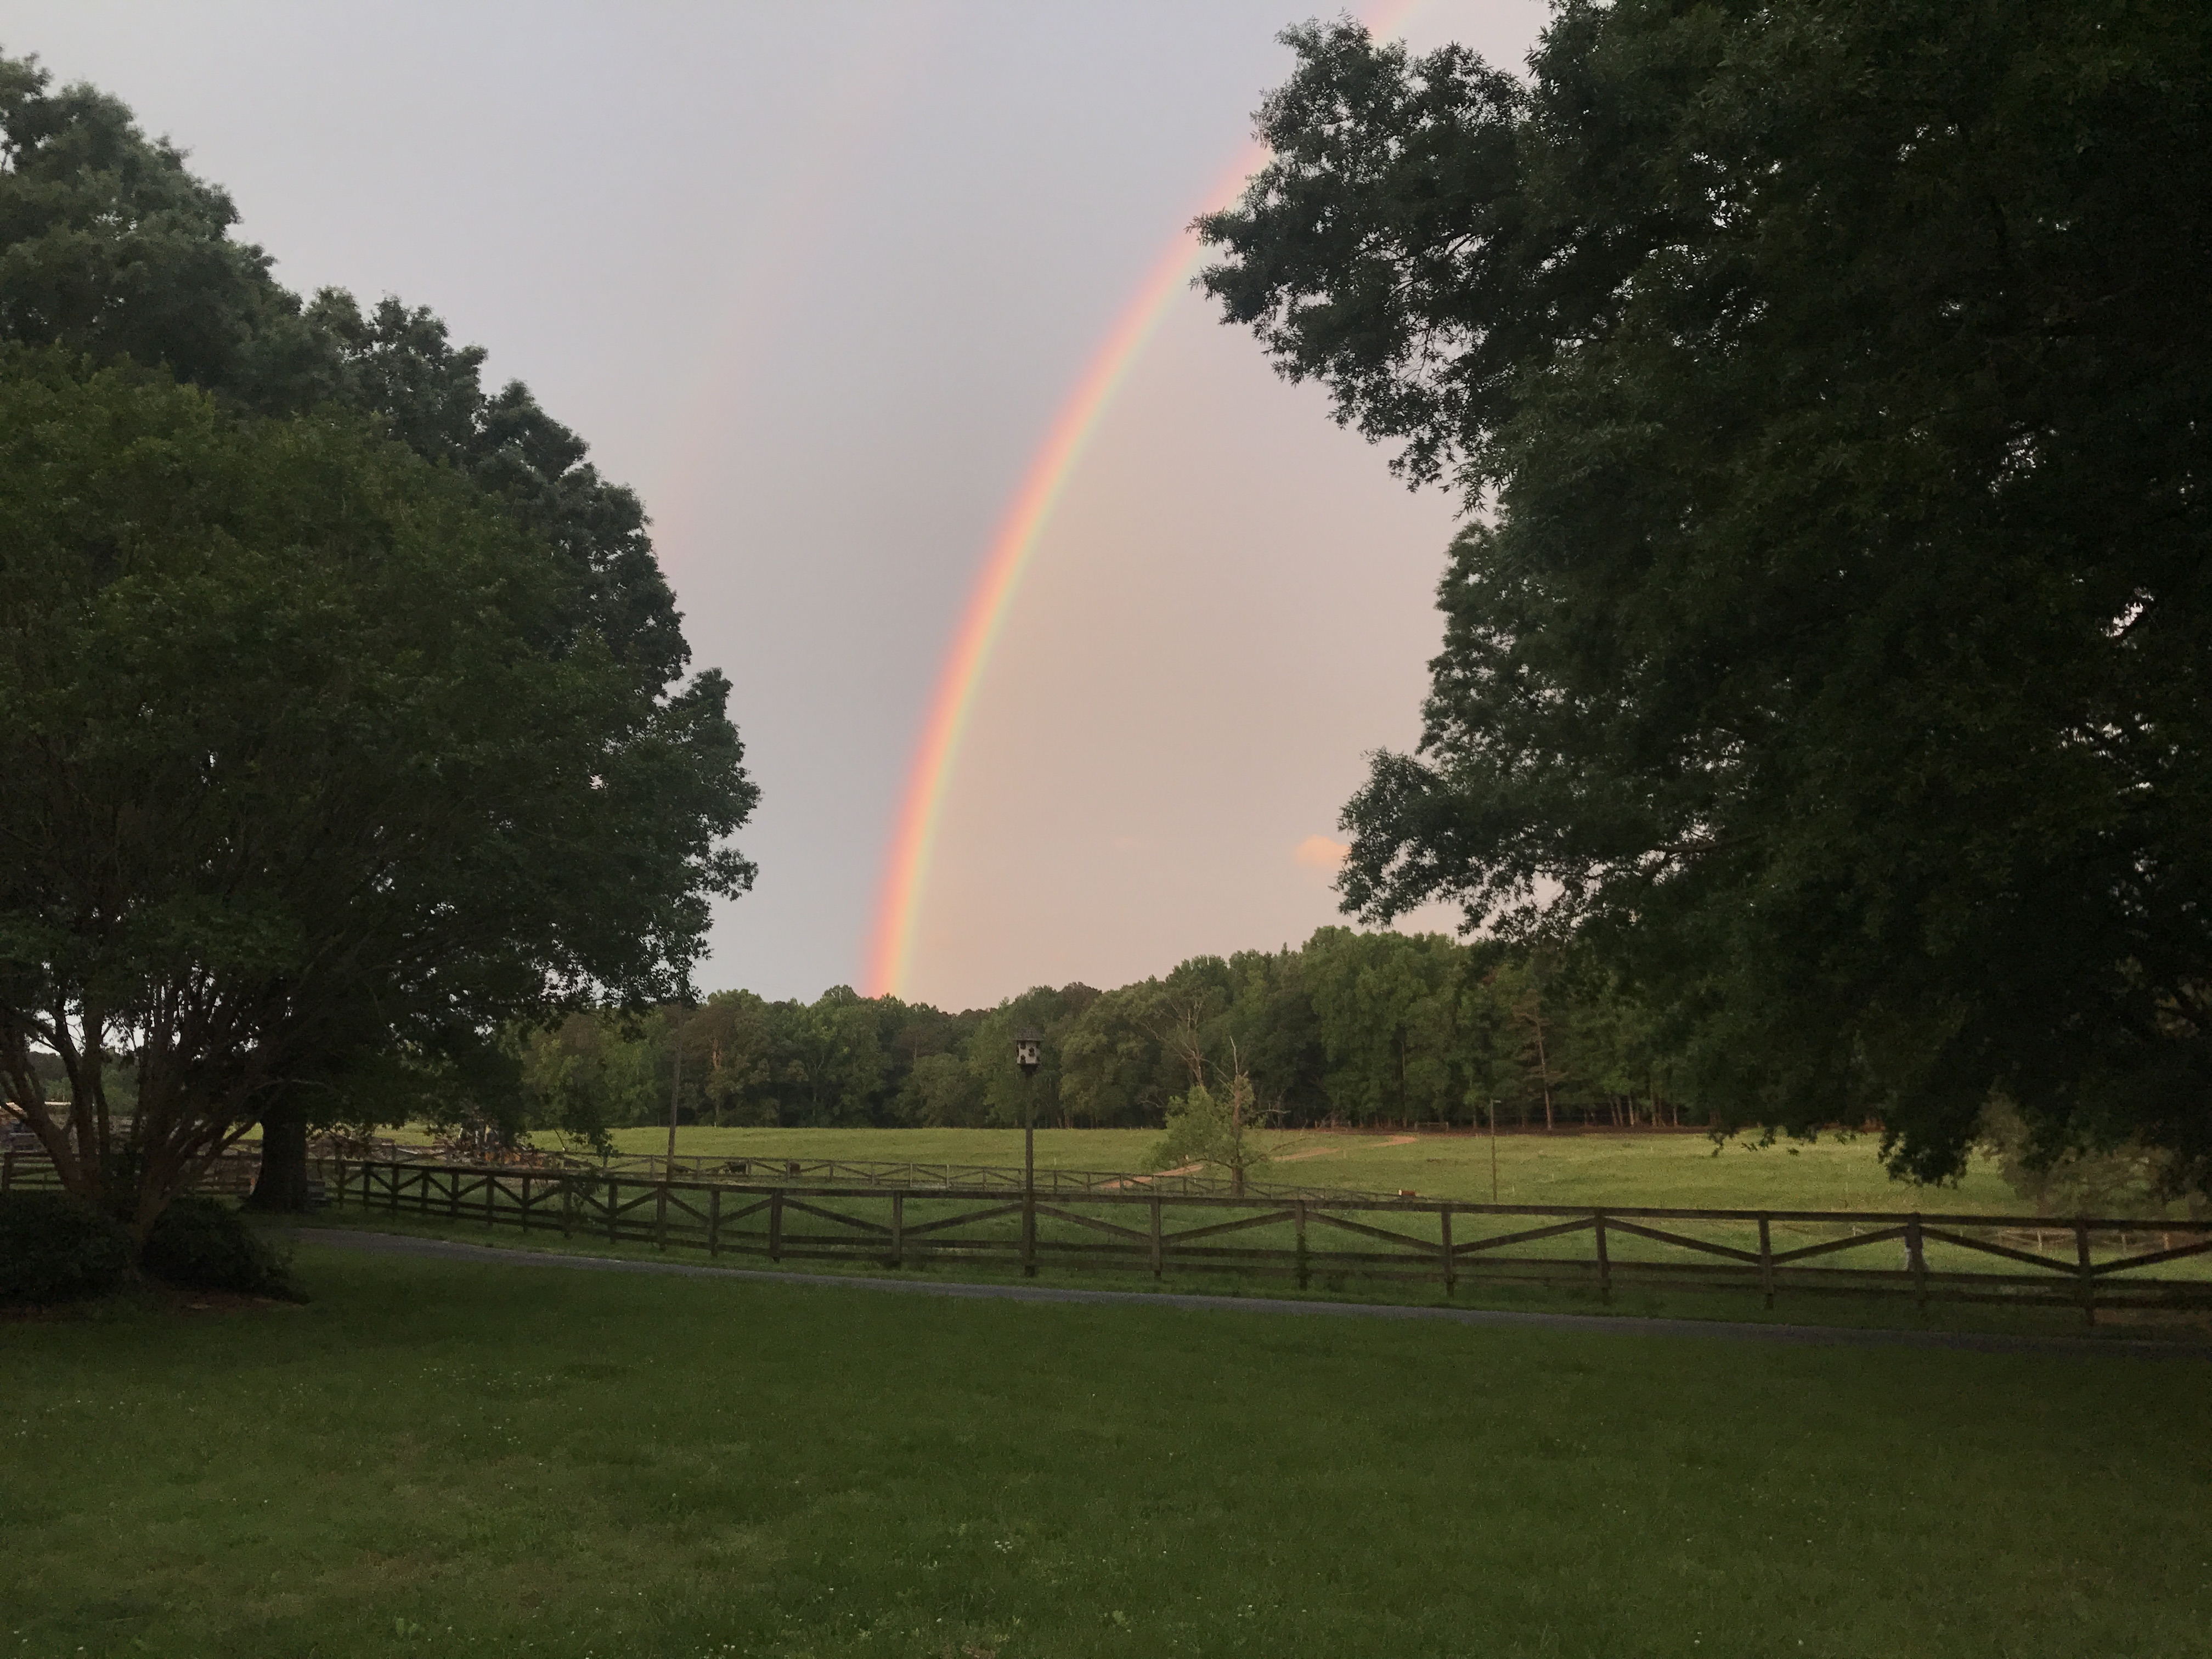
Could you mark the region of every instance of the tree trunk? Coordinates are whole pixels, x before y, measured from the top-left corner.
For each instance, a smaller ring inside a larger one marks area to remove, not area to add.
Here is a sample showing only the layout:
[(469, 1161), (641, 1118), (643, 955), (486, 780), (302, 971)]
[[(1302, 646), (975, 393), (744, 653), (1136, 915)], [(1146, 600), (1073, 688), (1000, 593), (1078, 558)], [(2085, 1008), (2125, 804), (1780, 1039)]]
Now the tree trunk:
[(1535, 1033), (1538, 1049), (1540, 1078), (1542, 1083), (1547, 1133), (1551, 1133), (1555, 1129), (1552, 1084), (1544, 1041), (1544, 1027), (1540, 1017), (1535, 1025)]
[(307, 1127), (304, 1114), (291, 1107), (278, 1105), (264, 1115), (261, 1162), (246, 1207), (264, 1211), (303, 1213), (311, 1207), (307, 1156)]

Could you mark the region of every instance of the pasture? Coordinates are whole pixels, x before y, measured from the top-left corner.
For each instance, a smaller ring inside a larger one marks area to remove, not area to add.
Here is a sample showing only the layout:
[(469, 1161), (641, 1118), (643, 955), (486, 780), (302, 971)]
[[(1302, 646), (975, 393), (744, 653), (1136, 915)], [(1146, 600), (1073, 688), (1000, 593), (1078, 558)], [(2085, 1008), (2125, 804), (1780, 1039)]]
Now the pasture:
[(10, 1656), (552, 1655), (566, 1659), (1209, 1654), (1384, 1656), (2190, 1656), (2212, 1652), (2212, 1550), (2197, 1520), (2212, 1488), (2203, 1361), (1819, 1349), (1187, 1311), (954, 1302), (843, 1289), (626, 1277), (349, 1256), (308, 1243), (300, 1255), (311, 1306), (183, 1312), (132, 1309), (0, 1328), (7, 1478), (0, 1483), (0, 1635)]
[[(1529, 1204), (1678, 1206), (1686, 1207), (2018, 1212), (2023, 1206), (1986, 1160), (1978, 1161), (1960, 1187), (1932, 1190), (1893, 1182), (1881, 1166), (1876, 1137), (1824, 1135), (1819, 1141), (1761, 1146), (1741, 1138), (1720, 1146), (1700, 1133), (1505, 1133), (1497, 1139), (1498, 1202)], [(1277, 1158), (1256, 1172), (1257, 1180), (1482, 1201), (1491, 1197), (1491, 1142), (1481, 1134), (1346, 1133), (1306, 1130), (1266, 1134)], [(773, 1157), (1019, 1165), (1023, 1156), (1019, 1129), (726, 1128), (684, 1127), (678, 1131), (678, 1156)], [(1038, 1167), (1136, 1171), (1159, 1136), (1156, 1130), (1038, 1129), (1036, 1139)], [(668, 1132), (663, 1127), (616, 1130), (617, 1148), (629, 1154), (665, 1152)]]
[[(1169, 1218), (1164, 1259), (1154, 1217), (1153, 1265), (1105, 1261), (1146, 1225), (1139, 1211), (1061, 1195), (1038, 1227), (1042, 1270), (1127, 1286), (1421, 1301), (1445, 1298), (1471, 1305), (1846, 1324), (2079, 1331), (2074, 1241), (2064, 1224), (1974, 1231), (1998, 1256), (1932, 1237), (1925, 1253), (1932, 1298), (1905, 1296), (1913, 1261), (1894, 1225), (1775, 1220), (1772, 1249), (1822, 1257), (1809, 1279), (1794, 1267), (1779, 1272), (1770, 1304), (1718, 1279), (1757, 1280), (1765, 1269), (1720, 1265), (1700, 1249), (1632, 1237), (1617, 1228), (1595, 1248), (1588, 1228), (1516, 1245), (1505, 1237), (1545, 1218), (1466, 1214), (1441, 1233), (1435, 1206), (1490, 1200), (1492, 1147), (1487, 1135), (1308, 1132), (1270, 1135), (1278, 1158), (1258, 1172), (1264, 1186), (1415, 1192), (1409, 1210), (1363, 1218), (1412, 1241), (1413, 1261), (1341, 1255), (1350, 1240), (1316, 1218), (1313, 1272), (1305, 1269), (1307, 1228), (1268, 1199), (1255, 1198), (1237, 1235), (1189, 1255), (1173, 1238), (1230, 1218), (1221, 1212)], [(1714, 1142), (1703, 1133), (1503, 1133), (1495, 1146), (1498, 1201), (1532, 1205), (1929, 1212), (2016, 1217), (2030, 1208), (1984, 1160), (1954, 1187), (1919, 1188), (1887, 1178), (1874, 1137), (1826, 1135), (1812, 1143)], [(626, 1164), (618, 1229), (593, 1190), (565, 1221), (540, 1204), (524, 1237), (512, 1179), (499, 1195), (500, 1225), (488, 1228), (493, 1194), (479, 1181), (455, 1204), (441, 1196), (455, 1177), (421, 1176), (388, 1201), (356, 1186), (337, 1220), (541, 1249), (568, 1247), (625, 1253), (627, 1243), (707, 1250), (716, 1238), (702, 1192), (652, 1197), (666, 1130), (620, 1132)], [(896, 1183), (934, 1173), (974, 1186), (977, 1168), (1018, 1173), (1021, 1133), (1007, 1130), (793, 1130), (684, 1127), (677, 1138), (680, 1156), (748, 1164), (733, 1178), (757, 1182), (781, 1180), (781, 1159), (811, 1161), (793, 1179), (820, 1185), (874, 1176)], [(910, 1195), (904, 1220), (918, 1252), (892, 1249), (898, 1224), (887, 1197), (869, 1200), (856, 1188), (830, 1207), (850, 1221), (801, 1218), (786, 1254), (816, 1269), (874, 1271), (892, 1261), (908, 1270), (991, 1279), (1010, 1272), (1020, 1231), (1015, 1216), (925, 1237), (975, 1205)], [(2127, 1306), (2145, 1278), (2201, 1287), (2212, 1260), (2202, 1254), (2124, 1269), (2119, 1259), (2188, 1246), (2203, 1234), (2147, 1230), (2087, 1237), (2100, 1273), (2103, 1328), (2153, 1322), (2192, 1338), (2206, 1332), (2203, 1308)], [(1146, 1131), (1039, 1130), (1039, 1172), (1139, 1170), (1157, 1136)], [(1768, 1249), (1766, 1224), (1708, 1218), (1653, 1224), (1756, 1262)], [(722, 1206), (750, 1228), (721, 1232), (723, 1248), (774, 1257), (778, 1252), (757, 1192)], [(1442, 1243), (1464, 1260), (1455, 1285), (1418, 1258)], [(1838, 1297), (1831, 1267), (1875, 1271), (1855, 1287), (1885, 1293)], [(1874, 1236), (1849, 1258), (1821, 1253), (1861, 1231)], [(1101, 1243), (1095, 1222), (1123, 1228), (1121, 1244)], [(2024, 1269), (2002, 1255), (2017, 1249), (2048, 1265)], [(2012, 1273), (2013, 1285), (1971, 1278)]]

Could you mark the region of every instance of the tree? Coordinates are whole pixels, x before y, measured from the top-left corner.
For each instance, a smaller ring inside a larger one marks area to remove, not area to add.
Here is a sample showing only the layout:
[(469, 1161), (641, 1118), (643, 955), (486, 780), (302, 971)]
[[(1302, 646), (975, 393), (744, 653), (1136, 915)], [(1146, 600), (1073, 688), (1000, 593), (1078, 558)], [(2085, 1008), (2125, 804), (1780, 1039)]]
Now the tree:
[(1468, 953), (1445, 938), (1319, 929), (1307, 945), (1313, 1000), (1329, 1066), (1326, 1085), (1333, 1106), (1355, 1121), (1449, 1120), (1466, 1096), (1465, 1062), (1460, 1029), (1460, 984)]
[(773, 1022), (765, 1000), (750, 992), (716, 992), (685, 1025), (686, 1050), (702, 1062), (701, 1091), (718, 1126), (730, 1120), (740, 1124), (757, 1123), (775, 1064)]
[[(1100, 994), (1087, 985), (1072, 984), (1062, 988), (1038, 986), (999, 1006), (978, 1020), (968, 1042), (968, 1062), (973, 1089), (983, 1105), (984, 1122), (1014, 1127), (1031, 1119), (1043, 1125), (1062, 1117), (1062, 1085), (1066, 1038), (1084, 1012)], [(1026, 1076), (1017, 1066), (1014, 1053), (1014, 1033), (1029, 1027), (1042, 1030), (1044, 1037), (1042, 1066), (1035, 1077)]]
[(655, 561), (637, 496), (599, 477), (581, 438), (546, 414), (520, 380), (488, 393), (480, 381), (483, 348), (454, 346), (438, 317), (388, 296), (366, 312), (346, 291), (326, 288), (307, 303), (274, 281), (264, 251), (228, 238), (238, 211), (224, 190), (193, 176), (172, 143), (146, 138), (122, 102), (83, 84), (50, 92), (51, 78), (30, 59), (0, 59), (0, 338), (65, 350), (100, 365), (127, 361), (161, 368), (246, 411), (282, 416), (332, 404), (376, 416), (387, 433), (424, 458), (466, 474), (571, 563), (576, 574), (545, 625), (562, 637), (588, 631), (650, 685), (665, 687), (681, 677), (689, 656), (672, 596)]
[(1248, 1066), (1258, 1107), (1275, 1121), (1305, 1122), (1318, 1121), (1328, 1110), (1323, 1083), (1328, 1063), (1320, 1018), (1313, 1001), (1311, 978), (1304, 953), (1285, 948), (1278, 952), (1243, 952), (1231, 957), (1228, 965), (1235, 989), (1224, 1020), (1229, 1042)]
[(1146, 1167), (1156, 1170), (1176, 1170), (1194, 1164), (1221, 1170), (1230, 1180), (1232, 1196), (1243, 1196), (1249, 1175), (1269, 1161), (1272, 1153), (1253, 1133), (1260, 1121), (1251, 1080), (1243, 1065), (1233, 1058), (1218, 1091), (1200, 1081), (1168, 1104), (1164, 1133), (1146, 1155)]
[[(689, 656), (673, 599), (655, 561), (638, 498), (597, 475), (580, 438), (545, 414), (519, 380), (488, 395), (479, 381), (483, 348), (453, 346), (437, 317), (388, 297), (365, 313), (348, 293), (325, 289), (306, 305), (272, 279), (268, 255), (228, 237), (237, 210), (222, 189), (194, 177), (173, 144), (145, 137), (122, 102), (82, 84), (56, 92), (34, 60), (0, 60), (0, 338), (64, 349), (93, 362), (154, 365), (215, 393), (229, 408), (277, 416), (333, 404), (369, 414), (420, 456), (463, 473), (572, 567), (573, 574), (538, 629), (562, 649), (588, 636), (663, 699), (676, 695)], [(305, 1207), (308, 1127), (349, 1109), (333, 1080), (380, 1064), (378, 1055), (331, 1053), (319, 1063), (325, 1079), (275, 1089), (264, 1102), (263, 1166), (253, 1201), (272, 1208)]]
[(782, 1093), (787, 1105), (782, 1121), (820, 1127), (867, 1124), (872, 1120), (889, 1066), (871, 1006), (847, 986), (834, 987), (811, 1006), (785, 1005)]
[(971, 1127), (982, 1122), (983, 1108), (975, 1078), (965, 1058), (952, 1053), (923, 1054), (913, 1063), (900, 1095), (900, 1117), (903, 1122), (923, 1127)]
[(530, 1030), (522, 1036), (519, 1092), (527, 1103), (526, 1127), (553, 1132), (564, 1150), (582, 1149), (605, 1156), (613, 1152), (611, 1128), (632, 1121), (635, 1106), (620, 1056), (620, 1036), (602, 1016), (574, 1012), (555, 1028)]
[[(700, 948), (711, 896), (741, 891), (751, 869), (723, 843), (755, 800), (715, 673), (660, 696), (592, 634), (559, 635), (578, 583), (574, 567), (464, 478), (338, 412), (271, 421), (227, 413), (209, 394), (143, 369), (100, 369), (13, 347), (0, 365), (0, 1073), (70, 1188), (149, 1226), (171, 1194), (265, 1114), (279, 1090), (374, 1047), (454, 1059), (489, 1047), (505, 1023), (602, 1000), (639, 1005), (675, 995)], [(136, 1059), (137, 1103), (126, 1123), (110, 1109), (105, 1075), (118, 1052)], [(33, 1054), (58, 1054), (70, 1084), (64, 1116), (44, 1110)]]
[(1511, 935), (1577, 934), (1634, 979), (1698, 1096), (1726, 1121), (1808, 1126), (1880, 1116), (1893, 1170), (1923, 1180), (1959, 1172), (1993, 1087), (2004, 1091), (2043, 1149), (2137, 1139), (2171, 1152), (2177, 1181), (2212, 1183), (2212, 501), (2204, 475), (2212, 402), (2212, 14), (2196, 3), (1719, 3), (1569, 0), (1519, 81), (1454, 46), (1415, 59), (1348, 23), (1291, 33), (1300, 65), (1259, 114), (1273, 158), (1202, 232), (1224, 257), (1203, 278), (1230, 319), (1254, 326), (1285, 374), (1323, 380), (1342, 420), (1395, 443), (1407, 477), (1452, 481), (1471, 510), (1440, 592), (1447, 626), (1416, 754), (1382, 754), (1346, 812), (1346, 907), (1379, 921), (1440, 896)]
[(180, 152), (166, 141), (148, 141), (122, 102), (83, 84), (50, 93), (51, 78), (33, 59), (0, 59), (0, 337), (69, 351), (102, 363), (125, 359), (162, 367), (198, 385), (240, 389), (252, 402), (296, 407), (313, 398), (326, 374), (329, 352), (301, 317), (300, 302), (270, 276), (271, 261), (259, 247), (228, 240), (237, 211), (225, 191), (191, 175)]

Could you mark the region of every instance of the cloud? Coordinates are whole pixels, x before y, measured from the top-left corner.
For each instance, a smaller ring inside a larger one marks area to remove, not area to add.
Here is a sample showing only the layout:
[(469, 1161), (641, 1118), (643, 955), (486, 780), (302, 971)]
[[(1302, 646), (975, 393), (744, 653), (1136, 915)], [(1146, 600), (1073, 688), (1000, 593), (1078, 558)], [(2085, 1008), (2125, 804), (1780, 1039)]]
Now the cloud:
[(1335, 841), (1324, 835), (1316, 834), (1307, 836), (1293, 848), (1293, 856), (1297, 862), (1305, 866), (1332, 871), (1340, 866), (1350, 850), (1347, 845)]

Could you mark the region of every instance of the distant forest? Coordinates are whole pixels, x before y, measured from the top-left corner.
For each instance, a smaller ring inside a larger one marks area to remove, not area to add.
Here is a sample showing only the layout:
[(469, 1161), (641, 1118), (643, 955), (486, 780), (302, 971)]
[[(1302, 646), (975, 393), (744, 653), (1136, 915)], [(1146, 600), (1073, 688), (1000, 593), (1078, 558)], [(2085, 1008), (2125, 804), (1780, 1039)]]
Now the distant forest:
[(1283, 1127), (1486, 1121), (1494, 1104), (1500, 1127), (1681, 1125), (1705, 1116), (1672, 1091), (1647, 1014), (1607, 976), (1575, 957), (1442, 937), (1323, 927), (1298, 949), (1194, 957), (1164, 975), (1104, 992), (1083, 984), (1035, 988), (993, 1009), (957, 1012), (835, 988), (813, 1002), (769, 1001), (747, 991), (717, 993), (695, 1009), (665, 1006), (641, 1015), (577, 1014), (556, 1028), (516, 1034), (526, 1125), (595, 1141), (611, 1127), (667, 1122), (672, 1103), (683, 1123), (790, 1127), (1014, 1125), (1023, 1121), (1024, 1084), (1012, 1060), (1013, 1033), (1031, 1026), (1045, 1034), (1043, 1066), (1030, 1086), (1040, 1125), (1133, 1127), (1160, 1125), (1170, 1100), (1242, 1066), (1267, 1121)]

